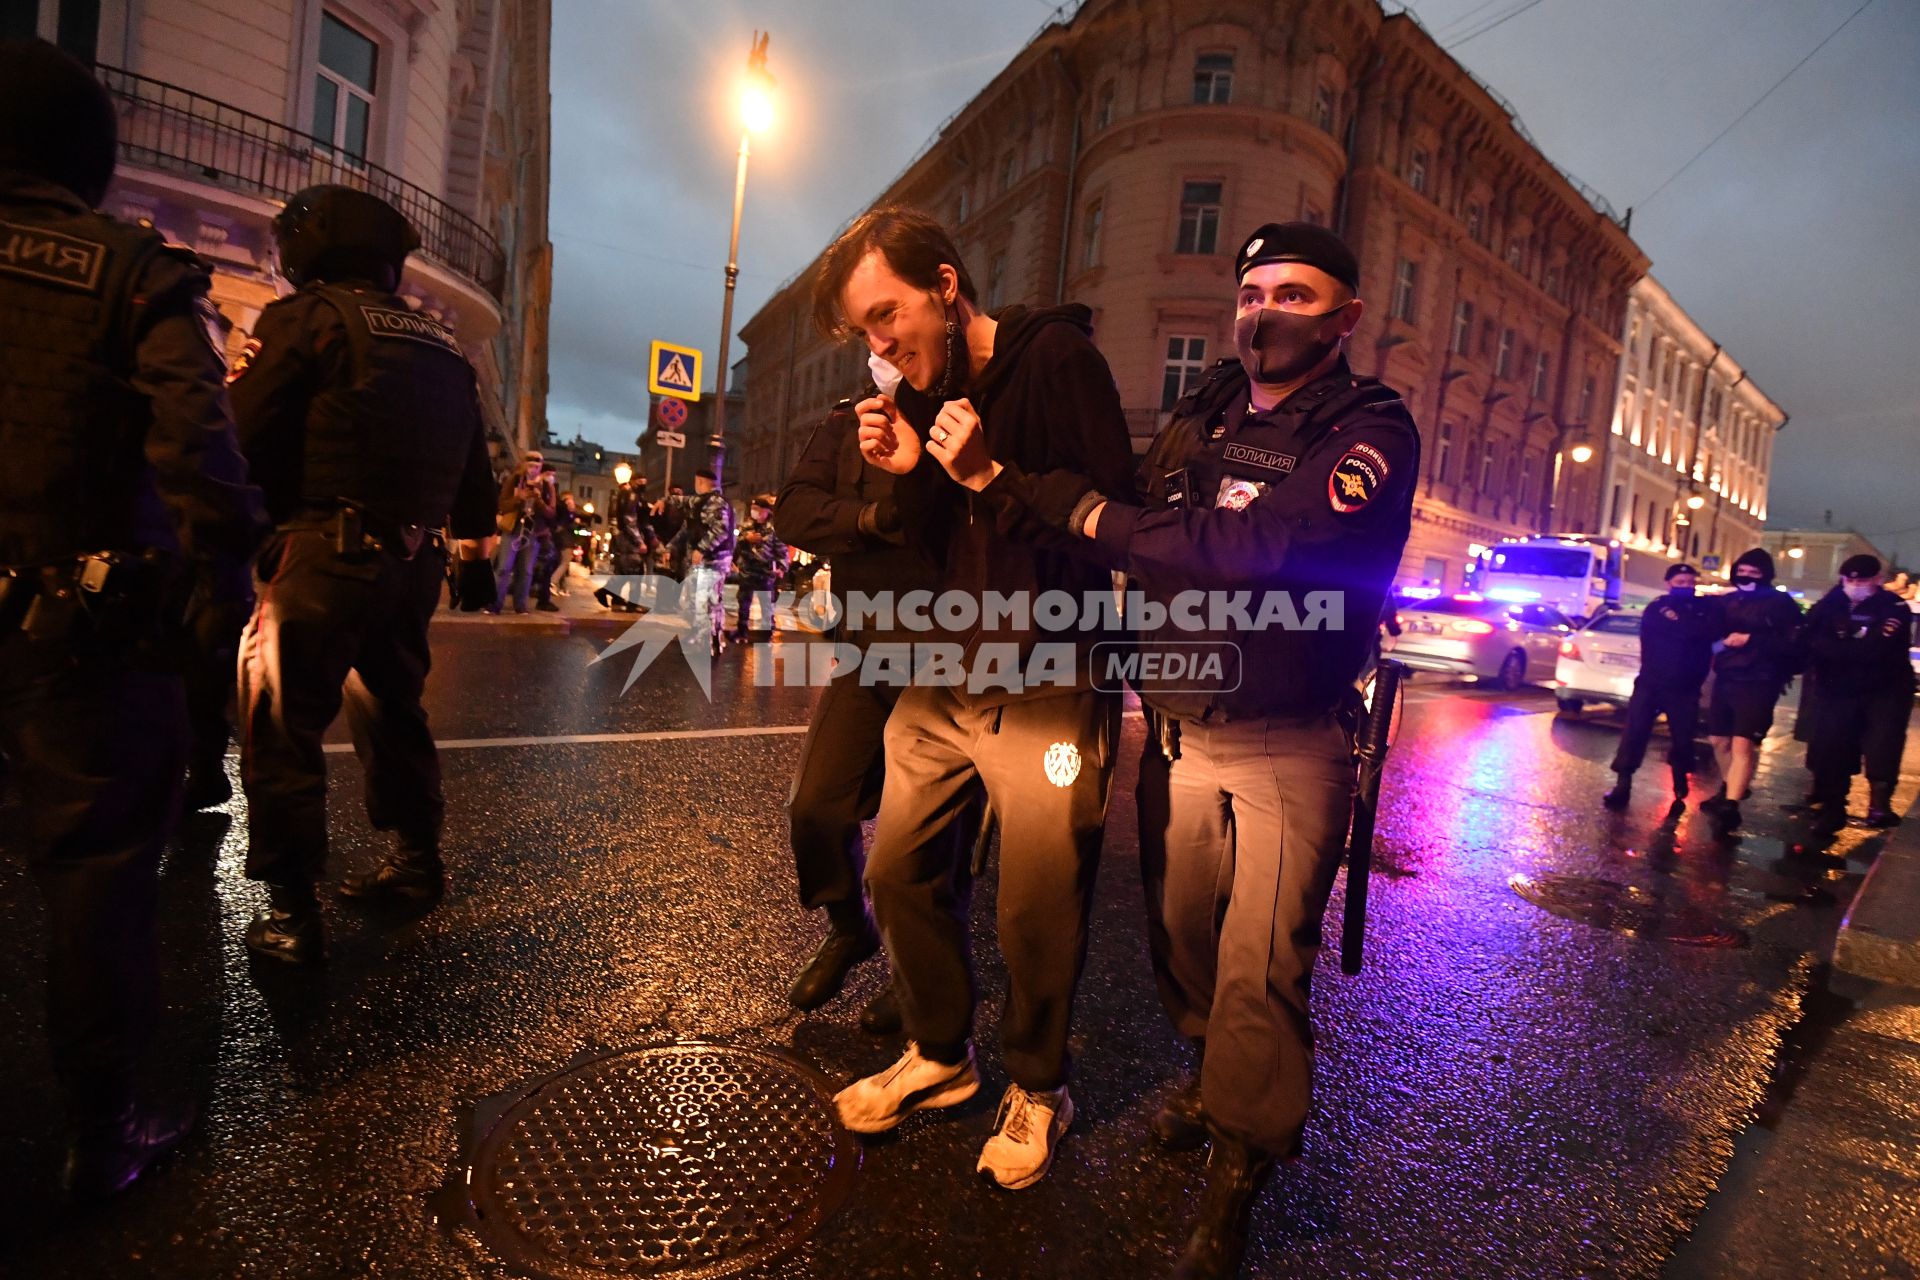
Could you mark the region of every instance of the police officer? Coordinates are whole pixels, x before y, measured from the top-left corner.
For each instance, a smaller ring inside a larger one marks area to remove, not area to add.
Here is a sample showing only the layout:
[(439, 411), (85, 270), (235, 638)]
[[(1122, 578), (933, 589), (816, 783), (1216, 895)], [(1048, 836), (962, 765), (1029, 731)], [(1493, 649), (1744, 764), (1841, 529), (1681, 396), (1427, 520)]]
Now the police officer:
[(1797, 643), (1802, 611), (1788, 594), (1774, 585), (1775, 567), (1769, 552), (1753, 547), (1735, 560), (1731, 577), (1736, 590), (1718, 599), (1713, 687), (1708, 710), (1708, 733), (1724, 782), (1719, 792), (1699, 806), (1727, 833), (1741, 824), (1740, 802), (1747, 797), (1757, 764), (1759, 744), (1771, 729), (1775, 706), (1798, 665)]
[[(1213, 1143), (1200, 1215), (1175, 1272), (1183, 1278), (1234, 1276), (1241, 1265), (1250, 1210), (1276, 1161), (1297, 1155), (1308, 1114), (1313, 1060), (1308, 988), (1354, 797), (1355, 682), (1371, 658), (1379, 620), (1409, 534), (1420, 441), (1407, 407), (1389, 387), (1351, 372), (1341, 348), (1362, 315), (1356, 258), (1336, 234), (1309, 223), (1262, 225), (1237, 254), (1236, 361), (1222, 361), (1179, 404), (1142, 464), (1145, 509), (1109, 503), (1096, 493), (1065, 509), (1035, 482), (964, 455), (978, 440), (945, 446), (969, 488), (991, 474), (981, 493), (1016, 495), (1023, 506), (1090, 539), (1141, 595), (1141, 653), (1201, 655), (1234, 646), (1239, 660), (1166, 680), (1137, 679), (1150, 727), (1137, 800), (1153, 962), (1170, 1019), (1199, 1049), (1201, 1071), (1155, 1117), (1155, 1135), (1176, 1149)], [(1203, 626), (1175, 598), (1192, 590), (1215, 593)], [(1246, 622), (1212, 605), (1251, 592)]]
[(705, 635), (715, 656), (724, 648), (725, 638), (723, 592), (735, 549), (735, 516), (710, 469), (702, 468), (695, 473), (695, 494), (669, 500), (669, 508), (679, 507), (681, 522), (673, 540), (677, 563), (685, 567), (681, 590), (681, 609), (693, 635)]
[[(839, 992), (850, 970), (879, 951), (881, 942), (864, 898), (862, 824), (877, 814), (885, 773), (883, 732), (903, 689), (896, 682), (861, 680), (856, 669), (831, 681), (816, 700), (788, 801), (789, 830), (802, 906), (826, 911), (830, 930), (789, 990), (789, 1001), (801, 1010), (819, 1007)], [(908, 543), (891, 473), (862, 463), (854, 399), (840, 401), (810, 436), (774, 507), (774, 524), (783, 539), (816, 555), (831, 557), (833, 586), (839, 598), (933, 590), (939, 572), (926, 546)], [(841, 611), (832, 638), (866, 653), (872, 645), (910, 641), (912, 636)], [(860, 1013), (861, 1027), (873, 1034), (891, 1034), (902, 1027), (897, 994), (891, 981)], [(884, 362), (870, 361), (878, 380), (862, 398), (897, 391), (901, 376)], [(947, 854), (958, 867), (964, 855), (956, 845)], [(978, 823), (964, 819), (954, 831), (971, 830)]]
[(1809, 659), (1808, 680), (1820, 690), (1807, 753), (1816, 825), (1830, 835), (1845, 824), (1848, 790), (1864, 759), (1869, 788), (1867, 826), (1883, 828), (1898, 824), (1891, 807), (1914, 700), (1914, 680), (1910, 657), (1914, 617), (1907, 603), (1882, 586), (1883, 566), (1877, 557), (1861, 553), (1841, 563), (1839, 583), (1808, 611), (1803, 631)]
[(1640, 622), (1640, 667), (1627, 710), (1626, 722), (1612, 767), (1617, 776), (1616, 786), (1603, 797), (1605, 807), (1619, 811), (1628, 805), (1633, 775), (1643, 761), (1656, 719), (1664, 712), (1670, 729), (1668, 756), (1675, 802), (1684, 801), (1689, 792), (1688, 777), (1694, 766), (1694, 737), (1701, 691), (1711, 667), (1717, 615), (1710, 601), (1695, 595), (1698, 575), (1693, 565), (1682, 563), (1669, 567), (1664, 576), (1669, 592), (1646, 607)]
[(247, 930), (247, 945), (260, 955), (296, 963), (322, 958), (322, 927), (315, 889), (328, 852), (322, 735), (345, 699), (373, 828), (397, 833), (398, 845), (372, 872), (346, 878), (340, 892), (355, 898), (433, 901), (445, 890), (439, 843), (444, 808), (438, 759), (420, 698), (429, 667), (428, 624), (441, 590), (445, 550), (432, 532), (447, 524), (460, 543), (462, 600), (490, 601), (495, 495), (472, 368), (445, 325), (412, 309), (395, 292), (405, 258), (419, 243), (405, 217), (375, 196), (339, 185), (297, 192), (273, 223), (282, 271), (299, 289), (264, 309), (231, 392), (243, 447), (260, 480), (277, 527), (257, 563), (259, 603), (242, 640), (242, 762), (249, 808), (248, 876), (267, 883), (271, 906)]
[(24, 852), (47, 907), (46, 1027), (72, 1134), (64, 1178), (76, 1197), (106, 1196), (129, 1185), (188, 1131), (191, 1114), (141, 1099), (136, 1078), (157, 1013), (156, 870), (179, 810), (188, 731), (181, 683), (166, 661), (161, 609), (185, 576), (202, 570), (215, 586), (230, 586), (264, 528), (258, 491), (248, 485), (227, 407), (208, 273), (191, 254), (167, 247), (158, 233), (96, 214), (116, 164), (115, 112), (88, 70), (44, 42), (0, 41), (0, 456), (0, 747), (23, 807), (8, 842)]
[(736, 534), (734, 565), (738, 578), (737, 618), (733, 638), (741, 644), (751, 643), (750, 621), (754, 600), (760, 600), (764, 627), (771, 634), (776, 628), (774, 613), (775, 588), (786, 572), (790, 561), (790, 551), (773, 526), (775, 496), (769, 492), (754, 496), (749, 506), (749, 520)]

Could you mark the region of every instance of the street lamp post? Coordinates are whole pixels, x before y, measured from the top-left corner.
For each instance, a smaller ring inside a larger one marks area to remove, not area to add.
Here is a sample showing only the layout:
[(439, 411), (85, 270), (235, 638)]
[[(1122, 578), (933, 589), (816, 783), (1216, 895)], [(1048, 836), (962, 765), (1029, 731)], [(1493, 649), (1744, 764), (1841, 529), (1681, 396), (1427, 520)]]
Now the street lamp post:
[(731, 325), (738, 273), (738, 248), (752, 133), (770, 128), (773, 116), (772, 91), (773, 79), (765, 67), (770, 34), (756, 31), (751, 46), (740, 103), (742, 128), (739, 147), (722, 317), (715, 376), (716, 389), (710, 442), (711, 466), (717, 485), (723, 477), (727, 391)]

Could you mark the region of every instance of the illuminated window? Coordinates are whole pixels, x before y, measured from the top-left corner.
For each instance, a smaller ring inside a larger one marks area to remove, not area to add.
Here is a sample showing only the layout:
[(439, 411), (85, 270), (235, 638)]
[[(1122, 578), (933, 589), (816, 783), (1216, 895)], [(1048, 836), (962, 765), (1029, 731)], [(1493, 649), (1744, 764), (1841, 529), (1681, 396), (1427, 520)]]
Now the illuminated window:
[(1212, 254), (1216, 252), (1221, 211), (1223, 184), (1216, 182), (1191, 182), (1183, 184), (1176, 252), (1186, 254)]
[(1411, 153), (1408, 166), (1407, 181), (1414, 191), (1425, 195), (1427, 188), (1429, 161), (1429, 154), (1425, 149), (1415, 148)]
[(1461, 301), (1456, 304), (1453, 326), (1452, 351), (1457, 355), (1464, 357), (1470, 354), (1471, 339), (1474, 315), (1473, 305), (1466, 301)]
[(1168, 341), (1163, 380), (1161, 412), (1170, 412), (1181, 397), (1199, 378), (1206, 368), (1206, 338), (1198, 336), (1171, 336)]
[(1233, 55), (1229, 53), (1200, 54), (1195, 65), (1193, 91), (1193, 103), (1198, 104), (1225, 104), (1231, 101), (1234, 61)]
[(1397, 265), (1390, 310), (1393, 317), (1408, 323), (1414, 323), (1417, 300), (1418, 263), (1402, 258)]
[(356, 161), (366, 161), (376, 91), (379, 49), (375, 41), (335, 17), (331, 12), (322, 12), (318, 66), (316, 70), (312, 134), (323, 143)]
[(1434, 476), (1435, 482), (1444, 482), (1449, 478), (1453, 440), (1453, 423), (1443, 423), (1438, 436)]

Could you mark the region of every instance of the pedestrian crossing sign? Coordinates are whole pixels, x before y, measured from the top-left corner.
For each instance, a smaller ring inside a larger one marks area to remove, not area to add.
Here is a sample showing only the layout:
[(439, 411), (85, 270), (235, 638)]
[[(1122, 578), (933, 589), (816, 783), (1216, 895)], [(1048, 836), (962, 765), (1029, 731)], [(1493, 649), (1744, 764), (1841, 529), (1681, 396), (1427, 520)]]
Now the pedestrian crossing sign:
[(649, 390), (656, 394), (696, 402), (700, 399), (702, 355), (700, 350), (655, 340), (651, 345), (649, 368)]

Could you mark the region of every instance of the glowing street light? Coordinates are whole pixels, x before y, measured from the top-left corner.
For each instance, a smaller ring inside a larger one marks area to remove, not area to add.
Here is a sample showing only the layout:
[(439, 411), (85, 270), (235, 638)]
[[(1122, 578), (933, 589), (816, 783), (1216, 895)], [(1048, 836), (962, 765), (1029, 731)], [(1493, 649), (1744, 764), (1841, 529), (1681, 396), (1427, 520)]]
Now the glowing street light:
[(1787, 556), (1792, 559), (1798, 560), (1804, 557), (1805, 553), (1802, 547), (1796, 546), (1787, 549)]
[(626, 461), (621, 461), (613, 468), (613, 476), (617, 484), (624, 487), (631, 480), (633, 472), (631, 467)]
[(1591, 460), (1594, 452), (1591, 446), (1586, 444), (1576, 444), (1570, 451), (1571, 460), (1577, 464), (1583, 464)]
[(765, 66), (770, 33), (754, 32), (739, 104), (742, 124), (725, 283), (722, 324), (716, 367), (716, 393), (713, 411), (713, 433), (710, 441), (711, 465), (717, 483), (723, 476), (724, 442), (729, 354), (733, 307), (739, 270), (737, 259), (751, 136), (769, 129), (774, 122), (773, 79)]
[(1703, 496), (1697, 493), (1689, 494), (1686, 500), (1686, 506), (1691, 510), (1697, 511), (1703, 508), (1705, 504), (1705, 500)]

